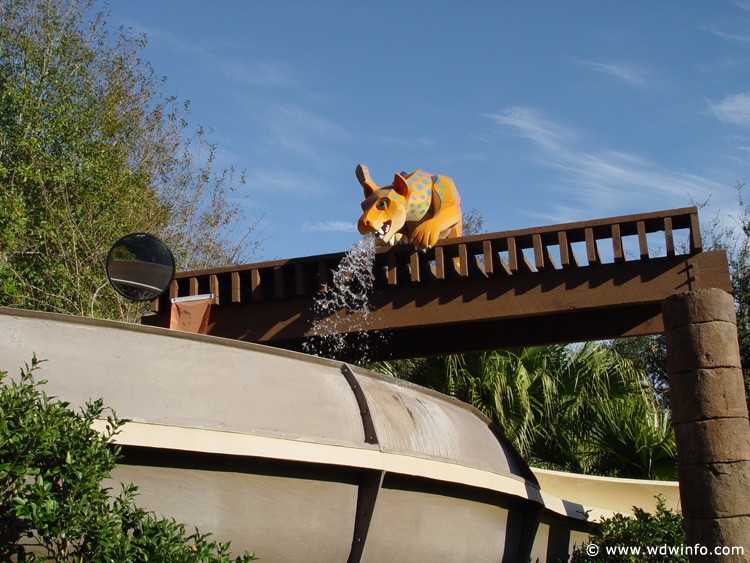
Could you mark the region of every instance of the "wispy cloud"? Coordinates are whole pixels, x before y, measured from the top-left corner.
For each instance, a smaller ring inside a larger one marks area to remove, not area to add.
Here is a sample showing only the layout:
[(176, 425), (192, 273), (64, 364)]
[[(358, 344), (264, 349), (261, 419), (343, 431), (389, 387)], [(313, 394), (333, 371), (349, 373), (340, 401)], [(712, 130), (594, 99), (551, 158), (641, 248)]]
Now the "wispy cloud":
[(569, 143), (575, 135), (572, 130), (545, 119), (536, 108), (524, 106), (515, 106), (492, 114), (485, 114), (485, 116), (496, 123), (507, 127), (551, 152), (560, 152), (564, 150), (564, 146)]
[(724, 122), (736, 125), (750, 125), (750, 93), (740, 93), (726, 96), (723, 100), (717, 103), (713, 103), (709, 102), (711, 113), (720, 120)]
[(331, 221), (322, 221), (314, 223), (304, 223), (302, 227), (302, 232), (342, 232), (351, 233), (356, 231), (356, 225), (350, 222), (333, 220)]
[[(279, 90), (292, 94), (304, 92), (303, 100), (315, 101), (315, 94), (305, 89), (304, 76), (294, 66), (282, 60), (271, 58), (259, 59), (243, 58), (223, 45), (196, 43), (158, 27), (128, 23), (136, 32), (145, 34), (150, 41), (156, 42), (205, 70), (205, 75), (222, 81), (217, 87), (237, 86), (242, 93), (240, 103), (248, 111), (238, 112), (238, 118), (260, 124), (262, 132), (253, 138), (253, 145), (269, 159), (301, 157), (320, 165), (331, 158), (326, 153), (327, 144), (349, 140), (349, 132), (316, 110), (285, 102), (279, 102)], [(281, 174), (266, 178), (258, 178), (257, 184), (274, 185), (279, 189), (290, 190), (301, 184), (293, 178)]]
[(289, 64), (283, 61), (274, 59), (258, 60), (251, 60), (234, 57), (229, 57), (199, 43), (183, 39), (176, 35), (162, 29), (131, 23), (130, 25), (136, 32), (145, 34), (148, 40), (162, 43), (175, 52), (191, 57), (198, 64), (214, 72), (219, 72), (225, 77), (240, 84), (270, 88), (295, 85), (299, 80), (297, 74)]
[(592, 150), (581, 147), (583, 140), (579, 133), (545, 118), (537, 109), (529, 107), (513, 107), (485, 116), (517, 135), (530, 141), (541, 151), (535, 156), (540, 165), (556, 168), (560, 172), (557, 186), (548, 189), (563, 195), (563, 201), (556, 207), (562, 219), (569, 221), (571, 210), (606, 212), (628, 207), (635, 201), (647, 204), (653, 201), (661, 203), (665, 199), (676, 203), (685, 202), (688, 196), (697, 201), (703, 201), (712, 193), (721, 189), (720, 185), (710, 179), (697, 175), (665, 169), (643, 157), (622, 151), (608, 150)]
[(346, 141), (349, 137), (349, 133), (342, 127), (316, 113), (292, 104), (284, 103), (278, 103), (269, 107), (262, 118), (270, 132), (270, 140), (282, 149), (314, 160), (320, 160), (321, 143), (325, 141)]
[(264, 192), (268, 192), (276, 194), (311, 196), (317, 194), (324, 194), (330, 192), (330, 188), (323, 182), (306, 174), (299, 173), (286, 170), (274, 169), (255, 169), (248, 174), (246, 179), (248, 188)]
[(733, 32), (724, 31), (715, 27), (706, 27), (705, 29), (710, 33), (724, 40), (736, 43), (746, 44), (750, 44), (750, 34)]
[(642, 86), (649, 83), (651, 73), (645, 68), (641, 66), (633, 64), (621, 62), (598, 62), (594, 61), (578, 60), (576, 64), (589, 69), (612, 76), (629, 84)]
[(252, 61), (220, 58), (214, 64), (229, 78), (241, 84), (270, 88), (290, 86), (295, 85), (298, 81), (297, 75), (289, 64), (278, 60), (260, 60)]

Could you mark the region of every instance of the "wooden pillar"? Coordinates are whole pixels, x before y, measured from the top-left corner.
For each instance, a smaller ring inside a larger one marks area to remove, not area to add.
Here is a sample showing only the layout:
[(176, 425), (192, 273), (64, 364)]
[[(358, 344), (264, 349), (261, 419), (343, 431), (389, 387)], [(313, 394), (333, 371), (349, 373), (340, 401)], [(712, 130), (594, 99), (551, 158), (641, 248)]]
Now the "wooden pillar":
[(743, 546), (744, 556), (718, 556), (701, 557), (700, 561), (747, 561), (750, 556), (750, 428), (739, 353), (733, 297), (720, 289), (704, 289), (698, 291), (674, 295), (662, 303), (667, 345), (667, 363), (672, 401), (672, 414), (676, 437), (679, 484), (687, 546), (699, 544), (712, 552), (715, 547)]

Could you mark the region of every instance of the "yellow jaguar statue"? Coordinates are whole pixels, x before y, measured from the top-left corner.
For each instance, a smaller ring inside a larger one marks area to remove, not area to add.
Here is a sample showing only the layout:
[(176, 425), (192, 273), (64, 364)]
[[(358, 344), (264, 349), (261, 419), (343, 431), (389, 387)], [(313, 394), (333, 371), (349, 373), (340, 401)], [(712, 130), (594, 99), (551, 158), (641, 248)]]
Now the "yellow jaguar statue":
[(356, 175), (364, 190), (365, 199), (361, 205), (364, 212), (358, 223), (359, 234), (375, 233), (383, 244), (412, 243), (419, 249), (425, 250), (434, 246), (437, 241), (444, 238), (460, 237), (462, 233), (462, 217), (459, 194), (453, 181), (450, 177), (431, 174), (421, 170), (408, 173), (395, 174), (393, 184), (379, 188), (372, 180), (367, 167), (361, 164), (356, 167)]

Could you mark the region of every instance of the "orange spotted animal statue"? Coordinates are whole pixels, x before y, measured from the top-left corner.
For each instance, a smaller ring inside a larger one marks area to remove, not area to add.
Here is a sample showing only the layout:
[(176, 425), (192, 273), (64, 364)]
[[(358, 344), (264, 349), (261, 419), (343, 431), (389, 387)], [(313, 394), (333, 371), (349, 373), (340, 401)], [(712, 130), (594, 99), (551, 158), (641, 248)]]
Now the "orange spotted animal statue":
[(457, 237), (462, 235), (462, 217), (459, 194), (452, 179), (446, 176), (436, 175), (420, 170), (410, 173), (395, 174), (393, 184), (379, 188), (372, 180), (367, 167), (361, 164), (356, 167), (356, 175), (364, 190), (365, 199), (362, 204), (363, 214), (359, 220), (358, 227), (360, 234), (375, 233), (384, 244), (412, 243), (419, 249), (425, 250), (432, 247), (439, 239)]

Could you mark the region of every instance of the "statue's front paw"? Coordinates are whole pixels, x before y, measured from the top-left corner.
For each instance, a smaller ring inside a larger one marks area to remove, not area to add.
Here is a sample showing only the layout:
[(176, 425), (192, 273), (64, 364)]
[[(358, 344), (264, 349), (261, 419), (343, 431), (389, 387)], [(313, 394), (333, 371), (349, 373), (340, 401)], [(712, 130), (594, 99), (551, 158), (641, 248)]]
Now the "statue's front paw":
[(417, 248), (423, 250), (430, 248), (438, 241), (440, 232), (439, 227), (435, 222), (429, 220), (417, 226), (412, 236), (412, 241)]

